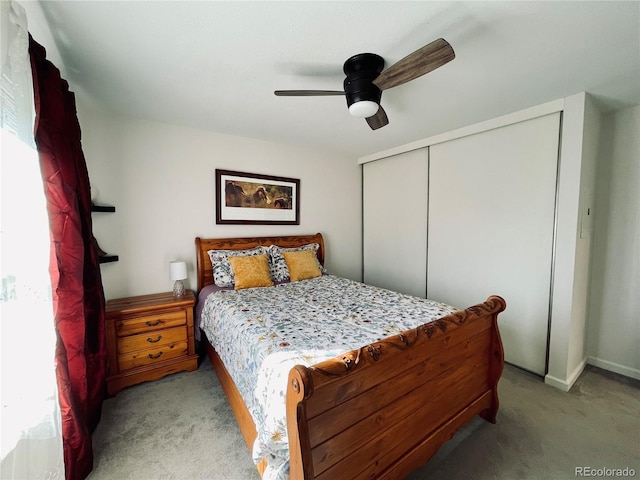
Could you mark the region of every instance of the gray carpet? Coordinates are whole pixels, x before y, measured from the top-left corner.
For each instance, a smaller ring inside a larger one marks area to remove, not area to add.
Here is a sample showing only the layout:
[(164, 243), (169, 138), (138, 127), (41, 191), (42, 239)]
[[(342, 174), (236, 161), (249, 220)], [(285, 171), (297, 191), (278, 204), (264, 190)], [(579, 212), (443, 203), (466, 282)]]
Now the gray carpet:
[(207, 358), (197, 371), (174, 374), (154, 382), (149, 382), (127, 388), (104, 402), (101, 422), (93, 435), (94, 457), (94, 469), (87, 480), (194, 480), (198, 479), (221, 480), (259, 480), (260, 478), (229, 405), (210, 363)]
[[(590, 478), (611, 478), (615, 475), (597, 476), (598, 469), (631, 468), (640, 479), (640, 382), (615, 375), (589, 366), (568, 394), (544, 384), (540, 378), (507, 365), (499, 385), (500, 407), (496, 426), (477, 418), (461, 430), (425, 465), (408, 477), (413, 480), (566, 479), (581, 478), (576, 473), (576, 466), (590, 473)], [(205, 360), (197, 372), (176, 374), (157, 381), (134, 386), (105, 401), (102, 420), (94, 436), (94, 470), (88, 480), (136, 479), (221, 480), (256, 480), (260, 479), (235, 420), (209, 362)]]

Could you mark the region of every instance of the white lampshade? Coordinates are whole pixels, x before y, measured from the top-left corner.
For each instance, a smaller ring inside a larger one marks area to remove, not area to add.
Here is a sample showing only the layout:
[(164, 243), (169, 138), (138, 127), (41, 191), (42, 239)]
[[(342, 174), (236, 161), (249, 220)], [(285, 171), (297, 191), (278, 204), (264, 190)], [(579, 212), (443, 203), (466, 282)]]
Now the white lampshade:
[(170, 277), (172, 281), (187, 279), (187, 271), (186, 262), (182, 261), (170, 261)]
[(360, 101), (354, 103), (349, 106), (349, 111), (352, 116), (362, 118), (367, 118), (372, 116), (376, 114), (380, 106), (376, 102), (370, 101)]

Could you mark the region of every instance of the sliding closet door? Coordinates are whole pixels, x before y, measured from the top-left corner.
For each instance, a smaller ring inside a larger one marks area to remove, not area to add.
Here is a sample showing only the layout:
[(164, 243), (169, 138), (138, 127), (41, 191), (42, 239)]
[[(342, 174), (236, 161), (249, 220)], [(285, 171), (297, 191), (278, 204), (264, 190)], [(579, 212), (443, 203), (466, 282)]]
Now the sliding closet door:
[(464, 307), (483, 301), (490, 295), (497, 294), (506, 299), (507, 309), (500, 317), (499, 326), (504, 346), (506, 361), (540, 375), (545, 375), (552, 263), (555, 201), (560, 115), (554, 114), (432, 146), (430, 152), (428, 267), (427, 294), (429, 298)]
[(425, 296), (426, 278), (427, 191), (428, 151), (423, 149), (364, 164), (363, 169), (363, 256), (364, 282), (385, 288), (422, 297)]

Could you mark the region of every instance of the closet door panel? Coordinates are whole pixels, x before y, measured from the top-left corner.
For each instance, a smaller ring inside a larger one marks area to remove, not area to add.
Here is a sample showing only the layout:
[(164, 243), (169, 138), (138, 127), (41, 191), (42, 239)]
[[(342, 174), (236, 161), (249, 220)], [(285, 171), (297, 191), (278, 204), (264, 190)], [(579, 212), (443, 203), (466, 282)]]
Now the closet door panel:
[(423, 149), (364, 164), (363, 169), (363, 258), (364, 282), (408, 294), (424, 297), (426, 288), (427, 187), (428, 162), (428, 150)]
[(560, 115), (553, 114), (430, 147), (429, 221), (427, 294), (429, 298), (445, 302), (462, 308), (485, 300), (489, 295), (496, 294), (506, 299), (507, 309), (500, 317), (499, 326), (504, 346), (506, 361), (541, 375), (545, 375), (554, 225), (556, 180)]

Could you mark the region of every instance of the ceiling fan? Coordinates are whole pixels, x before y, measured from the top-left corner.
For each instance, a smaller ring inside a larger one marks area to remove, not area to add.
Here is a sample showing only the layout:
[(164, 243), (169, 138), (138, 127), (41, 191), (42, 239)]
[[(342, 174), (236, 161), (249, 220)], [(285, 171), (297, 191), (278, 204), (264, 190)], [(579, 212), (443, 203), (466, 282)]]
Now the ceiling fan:
[(363, 53), (352, 56), (344, 63), (343, 70), (346, 75), (344, 82), (344, 91), (320, 90), (275, 90), (275, 96), (322, 96), (345, 95), (351, 116), (365, 118), (371, 129), (375, 130), (384, 126), (389, 123), (386, 113), (380, 104), (382, 91), (401, 85), (428, 73), (451, 61), (455, 58), (455, 52), (449, 43), (441, 38), (426, 45), (405, 57), (384, 71), (384, 59), (378, 55), (370, 53)]

